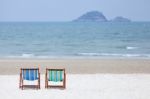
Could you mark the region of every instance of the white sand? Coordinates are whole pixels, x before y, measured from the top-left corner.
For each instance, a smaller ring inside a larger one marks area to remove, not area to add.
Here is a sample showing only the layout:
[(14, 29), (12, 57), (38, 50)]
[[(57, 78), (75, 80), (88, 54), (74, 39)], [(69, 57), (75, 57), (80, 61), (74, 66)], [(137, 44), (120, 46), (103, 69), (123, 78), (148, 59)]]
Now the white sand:
[(41, 89), (39, 90), (35, 90), (31, 89), (21, 90), (18, 88), (19, 80), (19, 75), (8, 75), (10, 76), (4, 75), (0, 75), (0, 95), (1, 99), (150, 99), (150, 75), (148, 74), (88, 74), (84, 75), (74, 74), (71, 74), (67, 75), (67, 87), (65, 90), (55, 89), (45, 89), (44, 86), (44, 77), (42, 74), (41, 79)]

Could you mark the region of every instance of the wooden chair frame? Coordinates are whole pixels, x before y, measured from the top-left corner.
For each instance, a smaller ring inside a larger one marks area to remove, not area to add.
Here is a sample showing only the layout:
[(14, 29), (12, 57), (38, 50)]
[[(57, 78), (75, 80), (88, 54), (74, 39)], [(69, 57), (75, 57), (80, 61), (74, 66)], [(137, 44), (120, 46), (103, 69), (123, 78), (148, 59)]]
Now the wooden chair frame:
[[(40, 89), (40, 75), (39, 68), (21, 68), (20, 71), (20, 75), (19, 88), (23, 90), (25, 87), (28, 88), (33, 88)], [(22, 70), (38, 70), (38, 81), (37, 85), (24, 85), (24, 82)]]
[[(65, 90), (66, 86), (66, 76), (65, 69), (50, 69), (46, 68), (45, 81), (45, 88), (64, 88)], [(58, 70), (63, 71), (63, 77), (64, 77), (62, 82), (64, 83), (61, 85), (51, 85), (47, 82), (49, 82), (48, 79), (48, 72), (51, 70), (55, 70), (58, 71), (56, 70), (60, 71)]]

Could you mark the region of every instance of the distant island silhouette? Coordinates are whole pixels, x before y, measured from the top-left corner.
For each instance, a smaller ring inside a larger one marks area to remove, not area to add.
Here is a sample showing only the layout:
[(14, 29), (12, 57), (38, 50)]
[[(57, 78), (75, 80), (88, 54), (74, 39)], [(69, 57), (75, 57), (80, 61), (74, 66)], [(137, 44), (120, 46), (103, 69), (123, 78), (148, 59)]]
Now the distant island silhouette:
[(127, 18), (121, 17), (123, 16), (118, 16), (113, 19), (109, 20), (103, 15), (104, 14), (98, 11), (91, 11), (89, 12), (88, 12), (84, 14), (77, 18), (78, 19), (72, 20), (75, 22), (131, 22), (131, 20)]

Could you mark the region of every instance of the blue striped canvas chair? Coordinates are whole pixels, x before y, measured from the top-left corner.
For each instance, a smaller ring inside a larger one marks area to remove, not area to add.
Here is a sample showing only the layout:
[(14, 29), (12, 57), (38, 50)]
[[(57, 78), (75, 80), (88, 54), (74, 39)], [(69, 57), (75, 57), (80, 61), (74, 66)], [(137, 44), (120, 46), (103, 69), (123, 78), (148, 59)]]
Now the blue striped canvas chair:
[[(46, 68), (45, 81), (45, 88), (66, 88), (66, 76), (65, 69), (50, 69)], [(59, 84), (55, 85), (55, 83), (59, 83), (60, 82), (62, 83), (58, 85)]]
[[(20, 79), (19, 88), (21, 88), (23, 90), (24, 87), (28, 87), (40, 89), (40, 75), (39, 68), (21, 68), (20, 71)], [(24, 84), (24, 80), (31, 81), (33, 81), (37, 80), (37, 84), (35, 85), (28, 85)]]

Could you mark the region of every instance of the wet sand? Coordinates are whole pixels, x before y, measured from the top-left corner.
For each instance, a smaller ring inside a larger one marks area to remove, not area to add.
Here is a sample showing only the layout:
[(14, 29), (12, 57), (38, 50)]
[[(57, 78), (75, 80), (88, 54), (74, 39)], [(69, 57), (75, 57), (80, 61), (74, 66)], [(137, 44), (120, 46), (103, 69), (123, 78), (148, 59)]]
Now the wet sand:
[(150, 59), (0, 59), (0, 75), (4, 75), (19, 74), (19, 72), (20, 68), (29, 67), (39, 67), (42, 74), (46, 73), (45, 72), (45, 68), (65, 68), (67, 73), (72, 74), (89, 74), (106, 73), (122, 74), (143, 73), (150, 73)]

